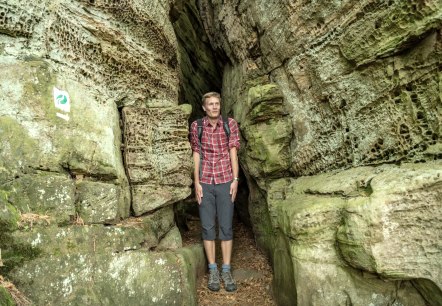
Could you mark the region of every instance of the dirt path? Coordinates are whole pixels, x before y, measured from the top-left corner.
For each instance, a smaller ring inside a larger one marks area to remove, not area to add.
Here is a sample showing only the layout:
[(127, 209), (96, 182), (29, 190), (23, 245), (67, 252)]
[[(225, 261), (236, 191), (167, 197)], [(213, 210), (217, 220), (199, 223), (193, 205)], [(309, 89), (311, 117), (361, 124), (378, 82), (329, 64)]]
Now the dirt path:
[[(198, 296), (198, 305), (261, 305), (276, 305), (272, 298), (271, 291), (272, 271), (267, 258), (256, 248), (255, 242), (251, 230), (235, 219), (234, 222), (234, 246), (232, 260), (232, 271), (237, 283), (238, 288), (236, 292), (231, 293), (225, 291), (223, 286), (219, 292), (213, 292), (207, 289), (207, 274), (198, 280), (198, 286), (197, 290)], [(196, 243), (200, 243), (200, 226), (199, 221), (188, 221), (189, 231), (183, 234), (183, 243), (186, 245)], [(217, 241), (217, 261), (219, 268), (222, 263), (219, 242)]]

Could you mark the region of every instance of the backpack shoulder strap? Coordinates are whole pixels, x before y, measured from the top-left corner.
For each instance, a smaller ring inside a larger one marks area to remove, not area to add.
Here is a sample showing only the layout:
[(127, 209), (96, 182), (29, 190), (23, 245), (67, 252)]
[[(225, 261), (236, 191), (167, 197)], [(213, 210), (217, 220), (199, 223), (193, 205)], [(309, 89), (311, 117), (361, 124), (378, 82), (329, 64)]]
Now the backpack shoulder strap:
[(203, 120), (200, 118), (201, 119), (197, 119), (197, 128), (199, 143), (200, 154), (199, 169), (199, 177), (201, 180), (202, 176), (202, 162), (203, 158), (202, 145), (203, 124)]
[(230, 131), (229, 122), (229, 118), (223, 115), (222, 117), (223, 121), (223, 127), (229, 141), (230, 137)]
[(197, 123), (198, 135), (199, 141), (201, 145), (202, 134), (203, 132), (203, 122), (201, 118), (199, 119), (197, 119)]

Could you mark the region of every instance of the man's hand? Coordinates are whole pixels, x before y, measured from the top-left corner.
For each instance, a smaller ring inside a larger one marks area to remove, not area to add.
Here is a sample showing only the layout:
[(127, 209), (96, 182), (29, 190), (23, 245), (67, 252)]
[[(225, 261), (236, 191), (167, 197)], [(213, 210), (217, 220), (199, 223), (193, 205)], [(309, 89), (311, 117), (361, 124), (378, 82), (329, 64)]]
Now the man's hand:
[(230, 187), (230, 192), (232, 203), (234, 202), (237, 194), (238, 185), (238, 181), (237, 180), (233, 180)]
[(201, 184), (197, 183), (195, 183), (195, 193), (196, 199), (199, 205), (201, 204), (203, 195), (203, 192)]

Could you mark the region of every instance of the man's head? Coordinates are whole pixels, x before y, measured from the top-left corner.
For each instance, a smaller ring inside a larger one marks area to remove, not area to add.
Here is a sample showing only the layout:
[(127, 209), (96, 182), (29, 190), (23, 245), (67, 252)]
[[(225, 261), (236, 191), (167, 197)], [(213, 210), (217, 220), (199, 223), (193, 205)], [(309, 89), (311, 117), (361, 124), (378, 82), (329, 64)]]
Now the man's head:
[(219, 93), (215, 92), (209, 92), (205, 94), (204, 94), (202, 98), (202, 105), (203, 109), (206, 113), (207, 116), (212, 119), (218, 118), (220, 114), (221, 108), (221, 97)]

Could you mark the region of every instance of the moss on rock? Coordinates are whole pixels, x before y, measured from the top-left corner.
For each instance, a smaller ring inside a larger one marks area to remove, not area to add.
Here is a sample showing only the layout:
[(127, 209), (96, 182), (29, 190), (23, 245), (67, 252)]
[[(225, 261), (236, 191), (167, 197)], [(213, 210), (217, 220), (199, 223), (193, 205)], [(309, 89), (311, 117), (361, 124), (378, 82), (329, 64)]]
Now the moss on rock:
[(13, 231), (17, 228), (18, 222), (20, 218), (19, 214), (16, 208), (9, 203), (7, 201), (7, 195), (5, 191), (0, 190), (0, 235), (1, 235), (7, 232)]
[(16, 304), (13, 298), (7, 289), (3, 287), (0, 284), (0, 305), (5, 306), (16, 306)]
[(248, 92), (247, 104), (243, 111), (244, 121), (241, 127), (247, 142), (245, 154), (246, 162), (246, 166), (249, 172), (253, 177), (258, 178), (281, 176), (287, 171), (290, 166), (290, 141), (293, 129), (291, 122), (284, 109), (282, 94), (278, 86), (274, 84), (264, 84), (250, 88)]
[(193, 286), (189, 286), (187, 269), (181, 257), (171, 252), (158, 253), (137, 251), (99, 254), (95, 255), (82, 253), (38, 259), (27, 263), (10, 273), (10, 278), (16, 283), (20, 283), (20, 289), (37, 305), (59, 304), (62, 300), (64, 305), (93, 305), (97, 304), (114, 305), (133, 305), (160, 304), (195, 305), (195, 290)]

